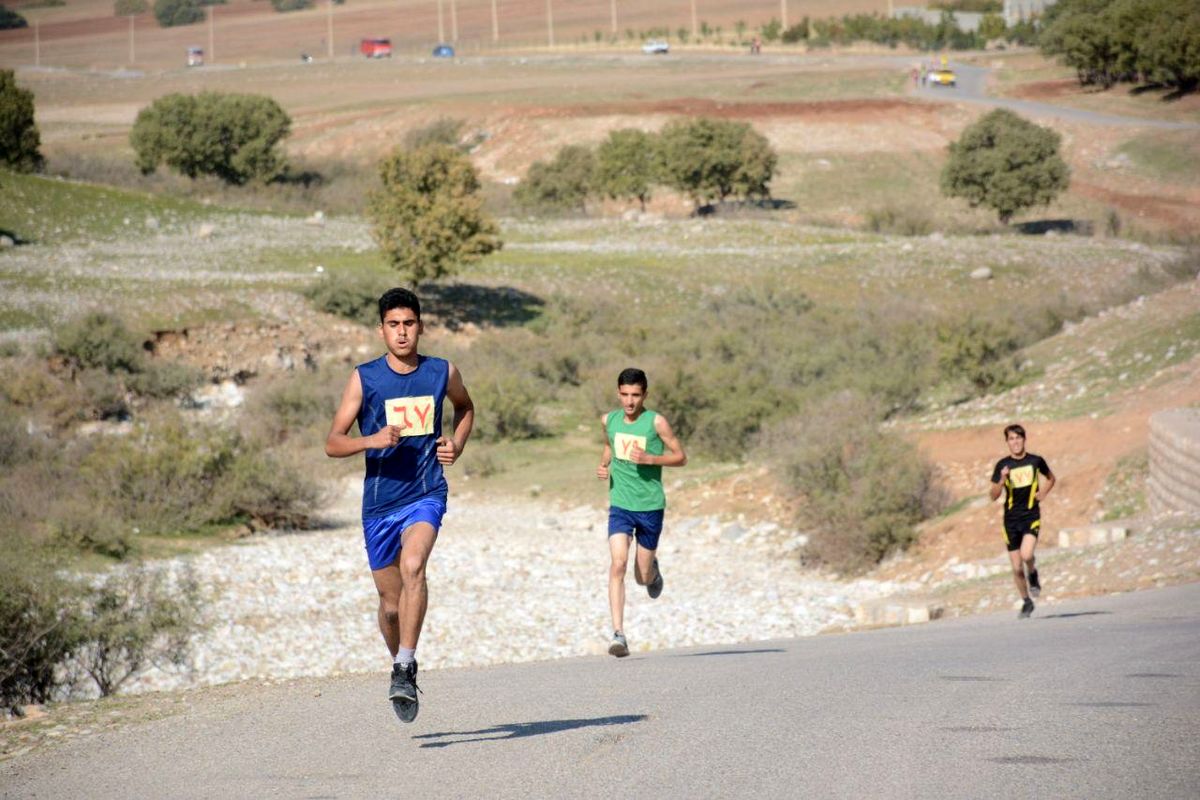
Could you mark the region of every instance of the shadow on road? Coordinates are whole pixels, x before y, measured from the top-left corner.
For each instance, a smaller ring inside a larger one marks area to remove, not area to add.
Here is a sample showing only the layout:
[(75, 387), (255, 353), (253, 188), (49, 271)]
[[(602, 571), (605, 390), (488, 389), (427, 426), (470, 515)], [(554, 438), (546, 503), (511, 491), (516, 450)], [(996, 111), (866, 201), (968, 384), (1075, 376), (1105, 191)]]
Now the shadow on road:
[(1044, 620), (1053, 619), (1064, 619), (1089, 616), (1106, 615), (1111, 615), (1112, 612), (1104, 611), (1089, 611), (1083, 612), (1063, 613), (1040, 616), (1039, 618)]
[[(535, 722), (505, 724), (479, 730), (465, 731), (452, 731), (417, 735), (412, 738), (419, 739), (441, 739), (442, 741), (427, 742), (420, 746), (424, 748), (445, 747), (456, 744), (496, 741), (533, 736), (591, 727), (604, 727), (629, 724), (645, 720), (647, 716), (643, 714), (637, 715), (623, 715), (585, 719), (554, 720)], [(447, 737), (472, 737), (470, 738), (449, 738)]]
[(685, 658), (711, 656), (740, 655), (774, 653), (781, 653), (786, 651), (780, 648), (765, 648), (761, 649), (731, 650), (708, 651), (697, 653), (690, 653), (680, 654), (674, 657)]

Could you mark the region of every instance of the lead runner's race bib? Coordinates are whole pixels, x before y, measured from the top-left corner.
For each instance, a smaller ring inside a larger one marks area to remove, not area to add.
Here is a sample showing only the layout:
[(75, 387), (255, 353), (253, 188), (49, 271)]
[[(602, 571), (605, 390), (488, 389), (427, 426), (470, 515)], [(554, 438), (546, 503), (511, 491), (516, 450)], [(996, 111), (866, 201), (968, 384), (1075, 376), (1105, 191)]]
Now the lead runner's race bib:
[(386, 423), (390, 426), (400, 427), (400, 437), (432, 435), (433, 431), (434, 417), (434, 396), (421, 396), (389, 399), (385, 401)]

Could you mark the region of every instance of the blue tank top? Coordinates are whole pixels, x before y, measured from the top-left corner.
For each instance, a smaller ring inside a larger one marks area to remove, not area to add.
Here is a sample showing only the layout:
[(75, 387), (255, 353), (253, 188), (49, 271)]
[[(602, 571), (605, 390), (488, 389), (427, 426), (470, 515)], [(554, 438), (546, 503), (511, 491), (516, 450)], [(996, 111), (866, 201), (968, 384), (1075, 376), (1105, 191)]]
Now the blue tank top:
[(390, 367), (385, 355), (357, 367), (363, 396), (357, 420), (361, 435), (370, 436), (389, 424), (402, 426), (400, 441), (392, 448), (366, 450), (362, 510), (363, 519), (384, 517), (424, 497), (439, 496), (445, 499), (448, 489), (441, 465), (436, 459), (436, 441), (442, 431), (442, 409), (448, 381), (449, 363), (441, 358), (418, 356), (418, 367), (411, 373), (401, 375)]

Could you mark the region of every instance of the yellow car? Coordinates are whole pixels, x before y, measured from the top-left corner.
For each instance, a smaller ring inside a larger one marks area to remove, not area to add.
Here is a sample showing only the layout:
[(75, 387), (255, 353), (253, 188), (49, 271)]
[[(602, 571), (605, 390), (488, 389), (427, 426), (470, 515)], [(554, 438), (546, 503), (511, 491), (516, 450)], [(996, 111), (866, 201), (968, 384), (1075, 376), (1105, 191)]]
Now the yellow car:
[(944, 68), (930, 72), (929, 81), (932, 86), (956, 86), (956, 76), (953, 70), (948, 68)]

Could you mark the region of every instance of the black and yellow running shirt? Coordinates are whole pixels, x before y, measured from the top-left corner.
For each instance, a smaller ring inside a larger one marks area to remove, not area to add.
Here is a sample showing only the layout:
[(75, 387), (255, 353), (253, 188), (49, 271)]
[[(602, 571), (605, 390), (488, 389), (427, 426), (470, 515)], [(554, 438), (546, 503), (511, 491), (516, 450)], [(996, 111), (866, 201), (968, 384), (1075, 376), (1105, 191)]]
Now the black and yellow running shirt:
[(1018, 459), (1008, 456), (997, 462), (993, 470), (992, 483), (1001, 482), (1001, 470), (1007, 466), (1009, 471), (1004, 487), (1006, 494), (1004, 512), (1005, 521), (1032, 521), (1040, 518), (1037, 496), (1040, 475), (1051, 476), (1051, 471), (1046, 461), (1040, 456), (1027, 452), (1022, 458)]

